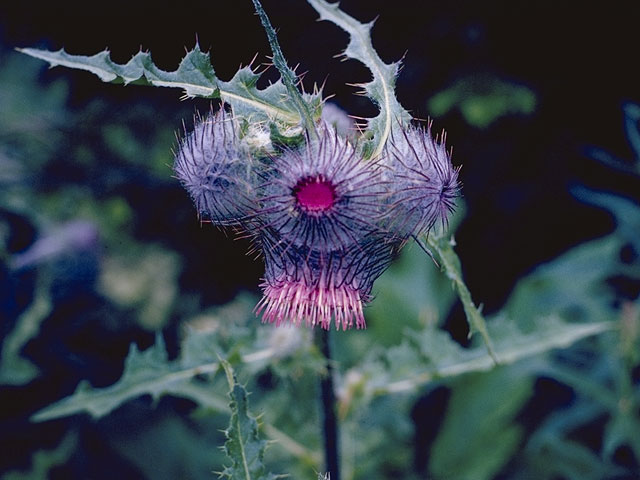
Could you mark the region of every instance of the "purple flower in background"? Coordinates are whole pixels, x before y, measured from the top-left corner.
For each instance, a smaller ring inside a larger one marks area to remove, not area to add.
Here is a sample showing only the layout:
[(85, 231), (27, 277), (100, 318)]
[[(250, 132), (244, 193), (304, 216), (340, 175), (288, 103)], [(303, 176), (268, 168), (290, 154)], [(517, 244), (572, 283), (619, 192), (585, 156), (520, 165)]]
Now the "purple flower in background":
[(204, 121), (197, 120), (194, 132), (183, 141), (176, 156), (175, 172), (193, 198), (199, 212), (216, 225), (238, 227), (253, 239), (265, 262), (265, 275), (261, 285), (264, 296), (255, 308), (263, 322), (300, 325), (343, 328), (366, 328), (363, 306), (370, 301), (373, 283), (386, 269), (409, 236), (427, 233), (439, 220), (445, 227), (459, 189), (457, 175), (443, 141), (432, 139), (429, 129), (410, 128), (392, 138), (380, 160), (364, 160), (355, 144), (338, 134), (334, 127), (324, 122), (317, 124), (318, 139), (306, 138), (299, 148), (285, 148), (279, 152), (271, 146), (256, 148), (262, 143), (247, 139), (247, 129), (242, 130), (232, 115), (221, 111)]

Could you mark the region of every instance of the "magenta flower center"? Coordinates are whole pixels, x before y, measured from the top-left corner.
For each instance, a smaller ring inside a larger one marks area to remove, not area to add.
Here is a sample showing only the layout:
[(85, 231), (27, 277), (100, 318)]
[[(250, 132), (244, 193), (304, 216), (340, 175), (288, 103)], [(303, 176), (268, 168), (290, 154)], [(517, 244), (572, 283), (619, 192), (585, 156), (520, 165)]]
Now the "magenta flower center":
[(320, 213), (328, 210), (335, 204), (335, 190), (331, 183), (319, 176), (309, 178), (299, 181), (294, 190), (294, 194), (298, 204), (304, 211), (315, 213)]

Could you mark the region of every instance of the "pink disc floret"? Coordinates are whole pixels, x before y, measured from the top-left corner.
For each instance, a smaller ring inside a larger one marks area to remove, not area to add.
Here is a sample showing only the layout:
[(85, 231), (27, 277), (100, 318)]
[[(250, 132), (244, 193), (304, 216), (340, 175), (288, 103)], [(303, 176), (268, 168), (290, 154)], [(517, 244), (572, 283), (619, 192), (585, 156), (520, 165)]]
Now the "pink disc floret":
[(319, 176), (315, 178), (308, 178), (300, 181), (293, 190), (298, 204), (305, 211), (311, 213), (320, 213), (325, 212), (332, 208), (335, 203), (335, 190), (332, 184)]

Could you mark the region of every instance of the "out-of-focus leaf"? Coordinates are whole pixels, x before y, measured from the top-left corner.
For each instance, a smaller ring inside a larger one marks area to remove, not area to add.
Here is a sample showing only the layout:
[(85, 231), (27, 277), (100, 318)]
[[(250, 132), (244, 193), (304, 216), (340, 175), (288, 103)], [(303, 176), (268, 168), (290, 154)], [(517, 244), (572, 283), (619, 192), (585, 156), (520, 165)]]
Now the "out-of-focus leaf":
[(616, 219), (617, 229), (616, 233), (621, 236), (626, 241), (632, 242), (637, 251), (640, 251), (640, 224), (640, 206), (629, 199), (607, 193), (593, 191), (582, 187), (576, 187), (571, 191), (578, 199), (586, 203), (605, 209), (613, 215)]
[(458, 108), (467, 122), (472, 126), (484, 129), (501, 117), (514, 114), (529, 115), (534, 111), (536, 103), (535, 94), (527, 87), (510, 83), (489, 75), (474, 75), (459, 80), (450, 87), (433, 96), (428, 103), (429, 111), (436, 116), (442, 116), (454, 108)]
[(371, 32), (374, 22), (363, 24), (339, 9), (339, 3), (329, 3), (323, 0), (306, 0), (320, 15), (320, 19), (330, 21), (348, 33), (350, 37), (349, 43), (344, 52), (345, 56), (362, 62), (371, 72), (373, 77), (372, 81), (360, 85), (366, 94), (380, 109), (379, 115), (368, 120), (367, 130), (373, 134), (373, 139), (367, 142), (364, 147), (365, 154), (374, 158), (380, 154), (392, 131), (411, 120), (410, 114), (400, 105), (395, 96), (395, 81), (399, 70), (400, 62), (395, 62), (388, 64), (382, 61), (373, 47), (371, 37)]
[(36, 288), (34, 301), (25, 312), (20, 315), (14, 328), (4, 340), (2, 347), (0, 361), (0, 384), (22, 385), (28, 382), (38, 375), (38, 368), (25, 358), (20, 355), (20, 351), (28, 341), (38, 334), (42, 321), (48, 316), (52, 309), (52, 305), (49, 296), (48, 287), (41, 281)]
[(149, 330), (159, 330), (164, 327), (171, 312), (171, 307), (177, 296), (177, 279), (180, 268), (180, 260), (175, 253), (158, 247), (150, 246), (146, 248), (132, 248), (123, 255), (119, 256), (111, 255), (104, 260), (99, 283), (100, 291), (115, 303), (126, 308), (138, 308), (138, 320), (141, 326)]
[(223, 415), (186, 421), (174, 413), (156, 418), (151, 422), (120, 426), (109, 438), (109, 443), (117, 452), (134, 465), (144, 474), (144, 478), (159, 480), (187, 479), (192, 480), (211, 480), (216, 477), (211, 472), (222, 467), (225, 457), (218, 447), (224, 440), (221, 431), (226, 420)]
[(638, 173), (640, 173), (640, 105), (628, 103), (623, 106), (625, 131), (629, 144), (633, 149), (635, 154), (636, 168)]
[(368, 332), (372, 332), (381, 341), (389, 345), (398, 343), (402, 335), (402, 329), (398, 328), (399, 324), (416, 328), (429, 324), (438, 325), (445, 319), (455, 300), (455, 292), (451, 287), (450, 281), (439, 272), (437, 268), (417, 245), (409, 245), (403, 249), (400, 256), (376, 282), (374, 286), (375, 301), (370, 304), (365, 311), (367, 316)]
[(629, 404), (620, 406), (627, 411), (621, 412), (615, 412), (613, 417), (606, 426), (603, 441), (603, 453), (605, 457), (611, 459), (615, 453), (616, 449), (626, 444), (630, 446), (636, 456), (640, 451), (640, 438), (637, 433), (640, 432), (640, 422), (634, 411), (629, 411), (632, 404), (630, 401)]
[(522, 437), (521, 428), (514, 422), (514, 418), (530, 394), (532, 386), (532, 377), (522, 374), (519, 369), (507, 368), (498, 368), (488, 373), (462, 377), (455, 383), (441, 430), (431, 450), (429, 469), (436, 478), (447, 478), (480, 480), (492, 478), (511, 457)]
[(255, 417), (251, 416), (248, 410), (248, 403), (247, 392), (243, 386), (238, 383), (231, 366), (227, 361), (222, 360), (221, 364), (225, 371), (230, 390), (229, 395), (231, 399), (230, 407), (231, 411), (230, 426), (224, 431), (227, 438), (224, 448), (226, 454), (231, 459), (232, 464), (228, 466), (220, 473), (220, 477), (232, 480), (269, 480), (278, 478), (278, 476), (266, 471), (263, 461), (264, 454), (267, 442), (259, 437), (258, 423)]
[(41, 480), (46, 478), (50, 478), (49, 471), (54, 467), (64, 464), (71, 456), (75, 451), (78, 439), (77, 433), (68, 433), (54, 450), (41, 450), (34, 453), (31, 460), (31, 468), (27, 471), (11, 471), (2, 476), (2, 480)]
[(532, 273), (518, 282), (505, 307), (507, 314), (527, 329), (536, 328), (537, 317), (554, 313), (582, 321), (595, 321), (611, 317), (611, 302), (613, 298), (613, 292), (607, 288), (603, 281), (608, 276), (616, 272), (619, 267), (618, 253), (623, 243), (615, 236), (611, 235), (578, 246), (556, 259), (535, 269)]
[(607, 461), (604, 461), (591, 450), (580, 444), (569, 440), (545, 435), (535, 435), (527, 446), (525, 452), (530, 460), (529, 473), (536, 478), (542, 480), (564, 478), (571, 480), (600, 480), (604, 478), (614, 478), (618, 475), (625, 475), (625, 470)]

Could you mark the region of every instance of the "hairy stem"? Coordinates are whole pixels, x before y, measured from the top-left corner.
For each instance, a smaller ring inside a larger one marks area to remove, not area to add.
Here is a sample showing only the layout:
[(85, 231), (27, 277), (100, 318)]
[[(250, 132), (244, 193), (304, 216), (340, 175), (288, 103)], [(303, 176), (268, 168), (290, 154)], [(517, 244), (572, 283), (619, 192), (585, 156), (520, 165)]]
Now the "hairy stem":
[(333, 366), (331, 358), (330, 341), (330, 330), (319, 329), (316, 339), (317, 344), (326, 359), (327, 371), (327, 375), (321, 378), (321, 393), (323, 424), (324, 443), (326, 470), (331, 480), (340, 480), (338, 445), (338, 425), (335, 407), (335, 398), (333, 378)]
[(280, 47), (275, 30), (270, 21), (259, 0), (252, 0), (257, 13), (266, 32), (273, 55), (273, 63), (279, 72), (283, 82), (296, 109), (300, 115), (310, 138), (316, 138), (317, 136), (313, 119), (307, 103), (305, 101), (297, 86), (297, 78), (294, 72), (288, 66)]

